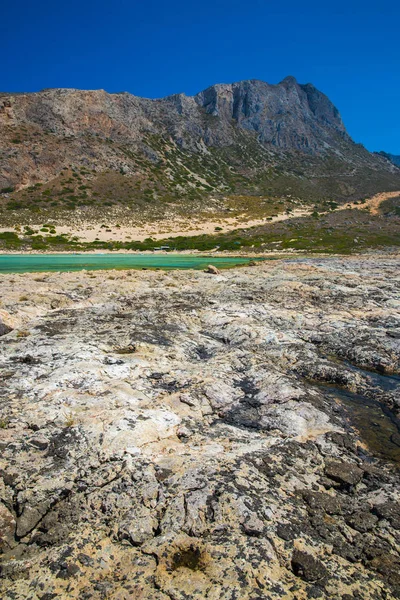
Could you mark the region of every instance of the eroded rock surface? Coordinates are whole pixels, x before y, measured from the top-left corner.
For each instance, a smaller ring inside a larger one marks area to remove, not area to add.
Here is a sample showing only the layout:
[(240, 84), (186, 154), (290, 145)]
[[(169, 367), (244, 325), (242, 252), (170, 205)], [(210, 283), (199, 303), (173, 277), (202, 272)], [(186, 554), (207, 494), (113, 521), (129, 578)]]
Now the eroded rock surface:
[(400, 330), (399, 259), (389, 256), (359, 258), (300, 259), (267, 262), (248, 268), (212, 274), (197, 272), (94, 272), (12, 275), (1, 275), (2, 308), (15, 326), (1, 337), (0, 506), (1, 597), (14, 600), (62, 598), (97, 599), (218, 599), (397, 598), (400, 592), (399, 563), (400, 481), (395, 453), (392, 462), (369, 450), (367, 435), (356, 432), (332, 388), (379, 399), (394, 421), (400, 406), (396, 386), (379, 387), (373, 371), (394, 376), (399, 372)]

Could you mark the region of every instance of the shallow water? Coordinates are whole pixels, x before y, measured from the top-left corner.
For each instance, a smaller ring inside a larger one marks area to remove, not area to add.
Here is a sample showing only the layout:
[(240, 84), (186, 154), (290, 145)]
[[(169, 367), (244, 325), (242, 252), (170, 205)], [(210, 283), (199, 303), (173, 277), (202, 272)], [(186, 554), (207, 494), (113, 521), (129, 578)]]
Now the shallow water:
[(110, 254), (10, 254), (0, 255), (0, 273), (18, 273), (56, 271), (60, 272), (86, 270), (113, 269), (161, 269), (165, 270), (180, 269), (204, 269), (211, 263), (218, 268), (227, 268), (239, 265), (246, 265), (250, 261), (261, 260), (247, 257), (217, 256), (205, 256), (173, 254)]
[[(325, 387), (324, 392), (339, 402), (346, 414), (349, 422), (360, 433), (360, 438), (366, 445), (372, 454), (386, 460), (400, 464), (400, 421), (389, 408), (377, 400), (333, 386)], [(377, 379), (374, 383), (379, 381), (381, 389), (393, 391), (397, 389), (400, 393), (400, 382), (397, 377), (393, 377), (377, 375)]]

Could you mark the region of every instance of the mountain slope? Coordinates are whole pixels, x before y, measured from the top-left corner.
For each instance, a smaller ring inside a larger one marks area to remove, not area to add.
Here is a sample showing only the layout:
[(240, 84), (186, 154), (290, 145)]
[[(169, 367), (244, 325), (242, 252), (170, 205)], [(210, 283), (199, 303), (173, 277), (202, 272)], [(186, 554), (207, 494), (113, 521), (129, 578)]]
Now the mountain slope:
[(0, 100), (0, 205), (2, 222), (22, 221), (39, 214), (38, 219), (54, 218), (62, 221), (72, 217), (99, 220), (106, 214), (123, 219), (155, 219), (182, 214), (223, 213), (227, 211), (242, 211), (255, 203), (248, 200), (259, 196), (264, 204), (301, 204), (359, 199), (379, 191), (400, 189), (400, 171), (383, 157), (371, 153), (351, 140), (336, 109), (327, 97), (310, 84), (300, 85), (289, 76), (276, 86), (255, 80), (214, 85), (193, 97), (180, 94), (156, 100), (140, 98), (127, 93), (110, 94), (102, 90), (84, 91), (69, 89), (53, 89), (31, 94), (1, 94)]
[(380, 151), (378, 154), (386, 158), (395, 165), (400, 167), (400, 155), (394, 155), (389, 153), (383, 152), (385, 151)]

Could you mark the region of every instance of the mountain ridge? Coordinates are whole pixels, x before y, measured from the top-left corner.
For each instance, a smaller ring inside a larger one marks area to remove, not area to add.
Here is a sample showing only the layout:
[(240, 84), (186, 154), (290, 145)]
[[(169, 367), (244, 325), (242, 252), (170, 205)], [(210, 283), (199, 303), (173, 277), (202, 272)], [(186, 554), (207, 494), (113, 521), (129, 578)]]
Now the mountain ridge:
[[(16, 99), (29, 98), (58, 99), (63, 96), (66, 101), (70, 95), (114, 97), (123, 97), (128, 98), (132, 108), (140, 109), (147, 114), (152, 105), (173, 106), (179, 114), (194, 118), (195, 104), (209, 114), (223, 118), (232, 118), (238, 122), (242, 128), (261, 132), (260, 141), (279, 147), (290, 148), (294, 147), (312, 150), (319, 150), (317, 143), (304, 143), (297, 146), (278, 136), (266, 136), (265, 128), (261, 129), (263, 116), (271, 127), (271, 115), (275, 118), (280, 114), (279, 125), (285, 120), (284, 108), (291, 107), (290, 111), (297, 120), (297, 128), (301, 120), (296, 108), (312, 112), (316, 120), (324, 121), (326, 125), (332, 126), (343, 135), (349, 138), (338, 111), (326, 96), (320, 92), (311, 84), (298, 84), (294, 77), (288, 76), (277, 84), (270, 84), (259, 79), (244, 80), (228, 84), (214, 84), (192, 96), (181, 93), (153, 99), (140, 97), (128, 92), (108, 92), (104, 90), (81, 90), (74, 88), (47, 88), (38, 92), (11, 94), (2, 93), (1, 97), (9, 96)], [(303, 114), (303, 120), (310, 120), (311, 114)], [(291, 122), (292, 129), (296, 129), (296, 123)]]

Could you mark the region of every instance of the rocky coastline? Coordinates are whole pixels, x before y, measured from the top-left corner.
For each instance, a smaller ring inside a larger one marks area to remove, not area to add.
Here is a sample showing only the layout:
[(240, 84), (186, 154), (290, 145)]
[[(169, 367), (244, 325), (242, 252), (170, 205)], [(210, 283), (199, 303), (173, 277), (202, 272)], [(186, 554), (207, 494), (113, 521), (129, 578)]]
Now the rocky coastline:
[(173, 600), (202, 599), (240, 600), (329, 598), (336, 600), (398, 598), (400, 593), (400, 256), (374, 253), (365, 256), (289, 257), (216, 273), (189, 271), (110, 271), (1, 275), (0, 334), (0, 596), (8, 600), (97, 599)]

